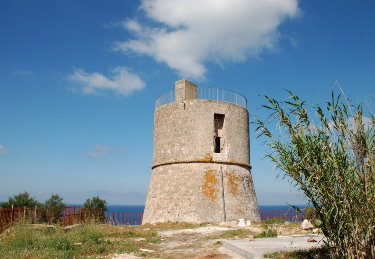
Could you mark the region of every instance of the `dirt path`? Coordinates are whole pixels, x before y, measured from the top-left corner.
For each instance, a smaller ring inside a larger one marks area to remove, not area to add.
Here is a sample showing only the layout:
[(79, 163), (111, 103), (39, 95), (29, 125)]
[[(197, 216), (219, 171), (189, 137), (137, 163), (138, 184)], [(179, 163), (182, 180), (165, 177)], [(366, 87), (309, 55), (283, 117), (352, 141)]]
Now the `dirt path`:
[[(226, 226), (212, 225), (201, 227), (177, 229), (173, 229), (173, 226), (158, 229), (157, 233), (159, 240), (154, 244), (148, 245), (140, 249), (143, 257), (150, 258), (213, 258), (217, 259), (242, 258), (222, 247), (223, 240), (230, 239), (241, 239), (258, 234), (266, 230), (272, 229), (276, 230), (279, 235), (286, 235), (304, 233), (307, 232), (299, 229), (299, 224), (276, 224), (266, 225), (256, 224), (246, 227), (238, 228), (235, 223), (228, 223)], [(120, 254), (112, 257), (118, 259), (129, 259), (142, 258), (134, 255), (124, 254)], [(142, 242), (142, 238), (137, 238), (134, 242)]]

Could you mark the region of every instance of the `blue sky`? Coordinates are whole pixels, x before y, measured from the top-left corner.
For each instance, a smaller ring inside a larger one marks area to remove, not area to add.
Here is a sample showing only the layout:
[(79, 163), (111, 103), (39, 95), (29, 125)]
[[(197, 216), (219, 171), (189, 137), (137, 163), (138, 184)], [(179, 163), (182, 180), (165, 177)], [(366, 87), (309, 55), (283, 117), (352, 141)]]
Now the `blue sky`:
[[(338, 1), (308, 0), (262, 1), (236, 0), (187, 1), (177, 0), (112, 1), (2, 0), (0, 4), (0, 201), (20, 192), (27, 191), (42, 202), (53, 193), (58, 193), (69, 203), (81, 203), (88, 197), (99, 195), (111, 204), (144, 204), (151, 173), (153, 134), (153, 116), (155, 99), (161, 94), (172, 89), (175, 81), (185, 77), (199, 85), (229, 89), (241, 93), (247, 97), (250, 115), (263, 117), (267, 114), (260, 107), (264, 102), (262, 95), (269, 95), (278, 99), (286, 98), (285, 88), (292, 90), (312, 105), (324, 103), (329, 97), (335, 81), (339, 80), (346, 95), (356, 103), (374, 104), (375, 84), (375, 1)], [(302, 195), (285, 180), (278, 179), (271, 163), (265, 159), (266, 149), (261, 140), (255, 140), (254, 126), (251, 130), (251, 153), (252, 173), (259, 203), (264, 204), (304, 203)]]

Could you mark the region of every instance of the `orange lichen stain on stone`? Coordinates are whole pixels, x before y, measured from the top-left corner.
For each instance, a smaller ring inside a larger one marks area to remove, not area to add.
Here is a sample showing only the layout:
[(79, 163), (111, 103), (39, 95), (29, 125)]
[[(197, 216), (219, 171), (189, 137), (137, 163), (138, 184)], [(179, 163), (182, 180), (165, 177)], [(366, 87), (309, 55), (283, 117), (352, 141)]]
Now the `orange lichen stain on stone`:
[(238, 194), (238, 177), (233, 173), (229, 172), (225, 172), (225, 175), (227, 179), (227, 185), (229, 186), (229, 190), (230, 192), (233, 196), (237, 196)]
[(205, 195), (213, 202), (215, 202), (217, 200), (217, 196), (218, 190), (216, 187), (216, 186), (218, 183), (218, 181), (216, 177), (216, 171), (209, 169), (208, 171), (207, 169), (205, 176), (204, 175), (203, 189), (202, 191), (204, 195)]
[(243, 215), (243, 213), (244, 213), (242, 209), (238, 208), (235, 210), (235, 214), (238, 215)]
[(212, 162), (213, 160), (212, 155), (209, 153), (207, 153), (205, 157), (200, 159), (196, 159), (199, 161), (206, 162)]

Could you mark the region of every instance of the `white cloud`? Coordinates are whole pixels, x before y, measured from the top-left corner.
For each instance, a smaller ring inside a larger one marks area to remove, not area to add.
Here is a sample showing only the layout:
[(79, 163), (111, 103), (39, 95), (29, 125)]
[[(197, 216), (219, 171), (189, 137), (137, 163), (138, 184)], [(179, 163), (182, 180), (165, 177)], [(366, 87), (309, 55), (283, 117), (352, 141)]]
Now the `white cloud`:
[(114, 148), (112, 147), (107, 146), (103, 145), (96, 145), (93, 151), (88, 152), (88, 155), (92, 157), (97, 158), (105, 156), (114, 151)]
[[(366, 131), (370, 130), (373, 126), (372, 118), (364, 116), (362, 118), (362, 124), (364, 128), (365, 132)], [(354, 117), (350, 117), (347, 122), (350, 130), (356, 131), (357, 127), (357, 125), (355, 121)], [(332, 123), (331, 121), (330, 126), (334, 127), (333, 126)]]
[(134, 20), (129, 20), (123, 23), (124, 27), (135, 34), (137, 39), (116, 43), (114, 49), (120, 51), (128, 52), (130, 51), (151, 56), (157, 61), (167, 63), (169, 67), (177, 70), (183, 76), (189, 76), (197, 78), (203, 78), (206, 71), (205, 62), (210, 61), (221, 63), (228, 61), (236, 62), (245, 60), (251, 57), (255, 57), (265, 49), (273, 49), (279, 37), (277, 27), (287, 18), (297, 17), (299, 11), (297, 0), (188, 0), (143, 0), (141, 7), (145, 12), (146, 16), (161, 26), (147, 27)]
[(82, 85), (81, 91), (85, 94), (97, 94), (102, 91), (110, 91), (116, 94), (125, 96), (129, 95), (135, 91), (143, 89), (145, 87), (145, 83), (136, 75), (129, 72), (123, 67), (116, 67), (111, 71), (113, 75), (111, 79), (100, 73), (95, 72), (93, 73), (88, 73), (80, 69), (75, 69), (73, 74), (69, 78), (74, 81), (81, 83)]
[(3, 154), (11, 152), (10, 151), (10, 149), (0, 144), (0, 154)]

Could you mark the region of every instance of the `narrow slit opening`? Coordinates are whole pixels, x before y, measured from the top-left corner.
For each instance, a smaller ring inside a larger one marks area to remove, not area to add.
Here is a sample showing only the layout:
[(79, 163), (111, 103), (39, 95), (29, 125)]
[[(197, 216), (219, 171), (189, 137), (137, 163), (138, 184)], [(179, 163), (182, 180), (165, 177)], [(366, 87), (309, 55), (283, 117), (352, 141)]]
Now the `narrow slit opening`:
[(216, 153), (220, 153), (221, 149), (221, 144), (220, 142), (221, 138), (219, 137), (215, 137), (215, 141), (214, 152)]

